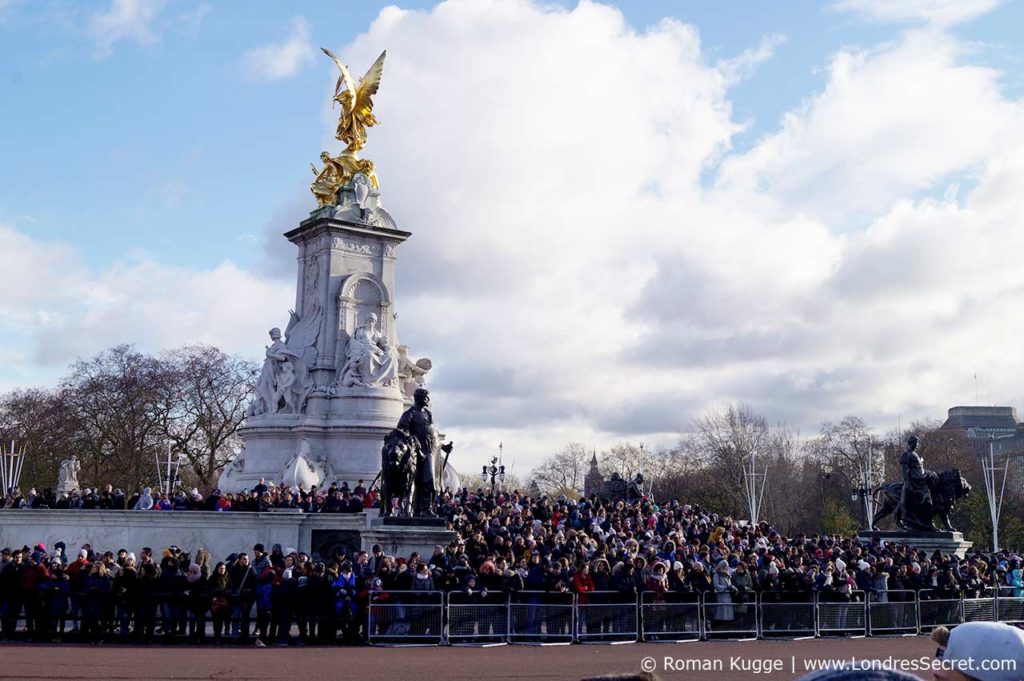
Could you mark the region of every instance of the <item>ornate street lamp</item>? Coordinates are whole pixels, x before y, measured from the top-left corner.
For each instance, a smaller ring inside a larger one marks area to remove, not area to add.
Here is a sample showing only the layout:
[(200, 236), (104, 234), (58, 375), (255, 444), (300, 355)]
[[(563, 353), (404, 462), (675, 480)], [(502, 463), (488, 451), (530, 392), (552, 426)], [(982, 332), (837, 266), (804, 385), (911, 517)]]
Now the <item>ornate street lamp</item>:
[(501, 463), (502, 457), (501, 457), (503, 446), (499, 442), (499, 454), (491, 458), (490, 465), (484, 465), (482, 469), (482, 473), (485, 480), (489, 478), (492, 492), (494, 492), (496, 481), (499, 480), (503, 484), (505, 477), (505, 466)]

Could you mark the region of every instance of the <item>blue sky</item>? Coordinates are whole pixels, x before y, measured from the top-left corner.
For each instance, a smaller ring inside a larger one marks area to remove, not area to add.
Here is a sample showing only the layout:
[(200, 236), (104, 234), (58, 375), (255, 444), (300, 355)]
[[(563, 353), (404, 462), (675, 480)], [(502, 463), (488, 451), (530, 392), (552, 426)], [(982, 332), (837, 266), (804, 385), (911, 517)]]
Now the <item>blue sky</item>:
[[(282, 322), (292, 294), (288, 244), (279, 237), (309, 210), (309, 164), (331, 139), (332, 66), (316, 47), (334, 47), (360, 72), (384, 46), (389, 52), (378, 116), (366, 153), (377, 159), (388, 205), (416, 234), (400, 273), (407, 339), (437, 359), (436, 387), (450, 401), (450, 420), (482, 441), (518, 434), (534, 459), (571, 438), (600, 447), (619, 439), (671, 440), (699, 410), (724, 401), (745, 401), (803, 429), (853, 411), (886, 427), (897, 417), (936, 417), (974, 391), (972, 381), (943, 372), (953, 352), (978, 345), (970, 332), (946, 333), (959, 312), (1012, 301), (1016, 277), (981, 276), (933, 244), (949, 233), (999, 240), (1020, 215), (996, 200), (999, 172), (1014, 165), (1024, 79), (1024, 2), (913, 0), (897, 13), (879, 0), (831, 2), (652, 2), (536, 4), (518, 0), (401, 3), (402, 14), (378, 2), (217, 3), (188, 0), (0, 1), (0, 228), (7, 231), (0, 263), (19, 280), (1, 284), (0, 325), (10, 362), (0, 370), (0, 388), (51, 383), (75, 357), (127, 341), (153, 350), (199, 339), (256, 357), (264, 345), (260, 329)], [(553, 133), (538, 165), (504, 145), (539, 108), (501, 94), (554, 74), (580, 88), (578, 95), (542, 92), (564, 114), (535, 125)], [(550, 385), (543, 365), (553, 357), (630, 367), (630, 394), (586, 407), (590, 376), (569, 375)], [(624, 203), (590, 214), (609, 194), (586, 173), (604, 158), (573, 168), (570, 149), (625, 148), (638, 184), (615, 185)], [(925, 380), (930, 392), (888, 386), (890, 329), (912, 308), (931, 339), (921, 353), (902, 357), (901, 384)], [(436, 68), (431, 77), (453, 92), (452, 110), (470, 109), (475, 98), (503, 103), (488, 123), (438, 112), (415, 69)], [(1010, 349), (993, 338), (964, 375), (982, 374), (992, 401), (1016, 404), (1024, 391), (988, 370)], [(540, 267), (545, 257), (504, 236), (532, 217), (553, 222), (550, 232), (528, 233), (570, 249), (555, 270)], [(596, 326), (549, 355), (528, 353), (541, 320), (570, 325), (576, 318)], [(643, 252), (623, 251), (620, 226), (634, 216), (656, 226)], [(554, 189), (563, 208), (533, 216), (508, 195)], [(823, 340), (860, 333), (830, 316), (838, 312), (875, 319), (855, 350)], [(783, 243), (774, 271), (728, 251), (764, 238), (766, 256)], [(603, 286), (586, 278), (606, 266), (622, 272), (623, 285), (592, 300)], [(988, 287), (952, 294), (936, 282), (942, 270)], [(495, 172), (482, 151), (459, 147), (460, 130), (488, 136)], [(588, 137), (566, 120), (604, 121), (603, 106), (624, 108)], [(513, 334), (491, 310), (529, 308)], [(454, 365), (468, 344), (502, 353), (497, 359), (481, 350), (473, 367)], [(577, 178), (541, 187), (526, 179), (536, 174)], [(499, 412), (477, 408), (499, 393), (510, 397)], [(544, 307), (554, 298), (575, 295), (571, 311)], [(924, 254), (912, 273), (897, 264), (909, 252)], [(453, 319), (447, 331), (432, 327), (440, 308)], [(539, 413), (560, 419), (521, 433)], [(631, 367), (642, 352), (668, 363)], [(598, 226), (584, 238), (573, 224), (585, 219)], [(716, 316), (726, 308), (744, 321), (732, 324)], [(467, 338), (465, 331), (484, 327), (497, 334)], [(591, 48), (593, 68), (573, 60)], [(530, 399), (530, 386), (543, 386), (545, 400)]]
[[(252, 2), (241, 8), (227, 4), (182, 1), (166, 2), (153, 22), (153, 40), (141, 44), (128, 37), (111, 44), (109, 54), (98, 54), (98, 37), (88, 29), (91, 16), (106, 9), (102, 3), (43, 2), (10, 3), (0, 24), (0, 102), (6, 162), (0, 168), (0, 214), (34, 237), (72, 242), (95, 268), (115, 260), (153, 254), (173, 265), (211, 267), (227, 257), (243, 265), (257, 265), (264, 254), (257, 234), (306, 182), (308, 161), (316, 156), (323, 125), (321, 104), (330, 85), (330, 64), (320, 59), (289, 78), (267, 83), (246, 77), (239, 59), (247, 50), (282, 39), (294, 17), (306, 18), (312, 45), (343, 47), (364, 31), (386, 3)], [(772, 35), (785, 36), (772, 57), (729, 93), (736, 119), (752, 124), (733, 144), (740, 149), (774, 127), (781, 115), (824, 84), (824, 68), (838, 46), (869, 45), (893, 39), (907, 24), (867, 22), (818, 2), (736, 3), (625, 2), (616, 5), (638, 31), (671, 16), (696, 26), (707, 61), (733, 58)], [(967, 40), (978, 42), (979, 59), (1012, 69), (1007, 86), (1020, 88), (1021, 44), (1012, 38), (1024, 23), (1024, 6), (1010, 3), (955, 30)], [(409, 2), (403, 8), (429, 8), (433, 3)]]

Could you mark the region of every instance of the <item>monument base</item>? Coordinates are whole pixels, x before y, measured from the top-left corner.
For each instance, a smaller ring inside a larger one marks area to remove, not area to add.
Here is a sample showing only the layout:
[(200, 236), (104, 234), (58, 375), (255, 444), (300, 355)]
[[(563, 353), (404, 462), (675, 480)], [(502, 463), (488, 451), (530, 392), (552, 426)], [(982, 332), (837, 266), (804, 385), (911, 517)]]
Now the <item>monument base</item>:
[(967, 551), (973, 547), (973, 542), (965, 541), (961, 532), (955, 531), (920, 532), (893, 530), (879, 530), (869, 531), (865, 530), (858, 533), (858, 537), (861, 541), (870, 542), (875, 539), (891, 542), (902, 543), (912, 547), (916, 550), (922, 550), (930, 554), (937, 550), (944, 554), (951, 554), (963, 559)]
[(144, 546), (152, 547), (159, 556), (164, 547), (176, 545), (194, 553), (199, 548), (207, 549), (215, 561), (222, 560), (231, 553), (250, 551), (255, 543), (263, 543), (268, 549), (276, 544), (327, 559), (341, 553), (351, 556), (359, 550), (369, 551), (378, 544), (390, 555), (408, 558), (413, 551), (428, 559), (436, 545), (444, 546), (457, 537), (457, 533), (438, 526), (383, 526), (375, 512), (350, 514), (320, 513), (309, 514), (296, 510), (259, 513), (237, 511), (217, 512), (197, 511), (25, 510), (0, 510), (0, 546), (19, 548), (41, 542), (50, 547), (59, 542), (66, 543), (66, 555), (74, 557), (85, 543), (97, 551), (126, 549), (137, 552)]

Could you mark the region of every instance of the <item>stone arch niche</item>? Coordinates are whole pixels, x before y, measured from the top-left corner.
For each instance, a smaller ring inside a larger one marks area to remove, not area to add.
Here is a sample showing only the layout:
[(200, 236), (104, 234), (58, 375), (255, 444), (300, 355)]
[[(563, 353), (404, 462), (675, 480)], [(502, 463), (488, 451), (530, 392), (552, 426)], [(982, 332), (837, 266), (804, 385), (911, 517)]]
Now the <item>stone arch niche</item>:
[(396, 343), (391, 297), (387, 287), (381, 279), (372, 273), (358, 272), (347, 275), (342, 279), (338, 294), (338, 318), (339, 324), (335, 354), (339, 376), (345, 361), (347, 343), (353, 332), (371, 313), (377, 315), (377, 328), (392, 344)]

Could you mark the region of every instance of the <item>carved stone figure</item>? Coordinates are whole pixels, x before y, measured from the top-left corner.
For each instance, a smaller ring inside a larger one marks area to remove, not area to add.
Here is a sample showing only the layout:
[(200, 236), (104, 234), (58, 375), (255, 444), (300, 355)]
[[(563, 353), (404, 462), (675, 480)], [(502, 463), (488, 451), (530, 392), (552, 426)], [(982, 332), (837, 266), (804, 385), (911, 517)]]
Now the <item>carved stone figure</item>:
[(414, 504), (416, 516), (434, 516), (433, 504), (437, 492), (434, 477), (434, 458), (436, 450), (449, 454), (455, 446), (450, 442), (441, 446), (436, 440), (437, 432), (429, 406), (429, 391), (423, 388), (415, 390), (413, 406), (405, 411), (399, 421), (397, 428), (410, 434), (415, 440), (419, 449), (416, 466)]
[(370, 387), (394, 385), (399, 377), (399, 355), (391, 346), (388, 338), (377, 329), (377, 315), (371, 313), (352, 335), (346, 347), (346, 361), (340, 373), (339, 384), (343, 387)]
[(72, 455), (70, 459), (63, 460), (60, 464), (58, 472), (58, 480), (56, 488), (56, 494), (76, 492), (80, 490), (78, 475), (81, 465), (76, 456)]
[(927, 525), (932, 526), (931, 530), (923, 529), (923, 525), (913, 526), (907, 523), (907, 516), (904, 511), (901, 517), (901, 502), (904, 498), (904, 484), (900, 482), (885, 483), (875, 488), (872, 492), (878, 507), (873, 519), (874, 527), (887, 516), (893, 514), (899, 527), (908, 531), (937, 531), (932, 524), (933, 515), (938, 515), (942, 522), (943, 528), (948, 531), (955, 531), (950, 521), (949, 515), (953, 510), (955, 502), (970, 495), (972, 487), (962, 476), (959, 468), (953, 468), (938, 474), (930, 490), (932, 515), (927, 516)]
[(280, 329), (274, 328), (269, 331), (272, 342), (265, 350), (265, 359), (257, 387), (257, 396), (249, 411), (250, 416), (283, 413), (302, 413), (306, 400), (315, 387), (308, 370), (316, 357), (315, 343), (318, 335), (323, 311), (317, 304), (312, 314), (301, 320), (294, 311), (290, 311), (290, 321), (283, 341)]
[(244, 458), (245, 452), (244, 447), (227, 465), (222, 472), (218, 480), (218, 487), (222, 489), (229, 490), (235, 489), (239, 486), (236, 482), (244, 471)]
[(322, 484), (323, 480), (322, 470), (318, 470), (319, 466), (312, 459), (310, 444), (306, 438), (302, 438), (296, 452), (289, 460), (282, 471), (281, 480), (286, 485), (296, 487), (304, 491), (308, 491), (313, 486)]
[(428, 358), (421, 358), (414, 362), (408, 356), (409, 346), (399, 345), (398, 349), (399, 365), (398, 373), (400, 385), (403, 397), (410, 405), (416, 389), (425, 387), (425, 377), (432, 367), (432, 361)]

